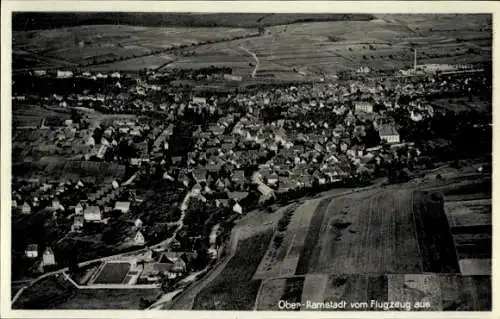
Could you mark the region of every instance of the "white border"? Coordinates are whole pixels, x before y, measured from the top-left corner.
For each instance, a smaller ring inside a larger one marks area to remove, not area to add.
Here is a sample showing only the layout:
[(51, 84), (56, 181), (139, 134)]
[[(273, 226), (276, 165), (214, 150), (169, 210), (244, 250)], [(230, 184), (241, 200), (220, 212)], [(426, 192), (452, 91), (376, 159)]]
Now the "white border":
[[(498, 307), (499, 286), (496, 274), (499, 264), (493, 257), (493, 312), (332, 312), (228, 312), (206, 311), (150, 311), (46, 310), (42, 311), (10, 310), (10, 240), (11, 236), (10, 217), (11, 131), (11, 67), (11, 12), (16, 11), (98, 11), (102, 12), (117, 11), (141, 12), (263, 12), (310, 13), (493, 13), (494, 38), (493, 43), (493, 69), (496, 76), (499, 70), (496, 30), (499, 24), (498, 12), (500, 8), (500, 3), (483, 1), (415, 1), (409, 2), (397, 1), (262, 1), (88, 1), (15, 1), (3, 0), (1, 10), (1, 114), (1, 152), (2, 156), (0, 174), (1, 209), (0, 220), (1, 232), (0, 249), (1, 253), (0, 276), (1, 289), (0, 294), (0, 318), (87, 318), (91, 317), (108, 318), (163, 318), (168, 317), (227, 318), (362, 318), (370, 317), (399, 318), (499, 318)], [(499, 202), (493, 195), (493, 225), (497, 224), (499, 218), (495, 216)], [(499, 173), (494, 164), (493, 171), (493, 194), (496, 188), (496, 181)], [(493, 164), (498, 160), (496, 137), (494, 138)], [(498, 89), (493, 91), (493, 106), (500, 100)], [(497, 256), (498, 236), (493, 236), (494, 257)], [(493, 107), (494, 123), (498, 122), (498, 111)], [(497, 87), (499, 81), (495, 75), (493, 82), (493, 88)], [(498, 129), (494, 124), (493, 133), (497, 137)]]

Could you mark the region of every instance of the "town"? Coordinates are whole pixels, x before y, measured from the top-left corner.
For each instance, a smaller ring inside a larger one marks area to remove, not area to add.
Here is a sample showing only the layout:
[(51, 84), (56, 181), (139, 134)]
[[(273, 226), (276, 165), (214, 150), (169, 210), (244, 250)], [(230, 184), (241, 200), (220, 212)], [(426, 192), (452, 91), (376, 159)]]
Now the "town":
[[(13, 232), (26, 234), (21, 238), (13, 237), (13, 246), (16, 252), (13, 278), (37, 275), (66, 267), (80, 279), (74, 285), (97, 287), (101, 285), (150, 285), (170, 291), (191, 274), (205, 270), (223, 253), (223, 245), (235, 220), (253, 210), (284, 204), (301, 197), (334, 188), (367, 185), (376, 179), (387, 179), (387, 183), (398, 183), (416, 176), (419, 168), (431, 168), (441, 162), (483, 154), (491, 145), (481, 143), (491, 132), (491, 125), (481, 113), (473, 111), (457, 114), (452, 110), (436, 106), (436, 101), (458, 100), (462, 103), (487, 103), (479, 98), (491, 89), (491, 75), (483, 70), (489, 66), (470, 66), (465, 71), (444, 66), (422, 66), (407, 75), (373, 75), (364, 67), (362, 77), (357, 71), (329, 83), (321, 83), (257, 87), (241, 92), (198, 93), (170, 87), (169, 82), (176, 74), (148, 71), (137, 74), (114, 72), (110, 74), (66, 71), (47, 72), (37, 71), (17, 75), (14, 79), (13, 107), (46, 109), (48, 114), (36, 127), (14, 126), (13, 136), (14, 176), (12, 183)], [(228, 79), (227, 70), (212, 68), (193, 76), (199, 79)], [(80, 270), (78, 264), (89, 260), (96, 261)], [(112, 260), (104, 259), (108, 255), (116, 255)]]

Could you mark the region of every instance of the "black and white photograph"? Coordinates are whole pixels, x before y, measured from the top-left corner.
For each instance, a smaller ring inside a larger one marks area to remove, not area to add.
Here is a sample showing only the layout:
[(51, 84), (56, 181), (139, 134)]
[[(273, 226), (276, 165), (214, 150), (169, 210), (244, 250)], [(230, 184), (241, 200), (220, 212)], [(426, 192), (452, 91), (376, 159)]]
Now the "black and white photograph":
[(100, 11), (96, 1), (94, 9), (14, 10), (9, 14), (8, 46), (10, 62), (6, 66), (2, 50), (2, 156), (3, 174), (2, 207), (2, 234), (8, 228), (7, 249), (2, 251), (2, 271), (8, 270), (8, 284), (1, 282), (10, 311), (29, 310), (34, 314), (52, 310), (136, 310), (164, 316), (177, 309), (195, 317), (197, 311), (221, 311), (322, 312), (473, 312), (493, 310), (493, 189), (493, 9), (476, 12), (445, 12), (365, 12), (362, 3), (344, 5), (340, 13), (332, 3), (327, 11), (288, 10), (284, 1), (280, 12), (248, 12), (236, 9), (201, 11), (194, 3), (189, 11), (170, 9), (128, 10)]

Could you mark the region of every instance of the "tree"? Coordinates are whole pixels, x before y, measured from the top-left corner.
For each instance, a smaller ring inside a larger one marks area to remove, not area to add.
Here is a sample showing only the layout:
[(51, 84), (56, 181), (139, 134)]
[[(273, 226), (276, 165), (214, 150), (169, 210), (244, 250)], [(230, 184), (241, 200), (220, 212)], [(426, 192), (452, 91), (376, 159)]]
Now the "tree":
[(150, 302), (148, 299), (141, 297), (139, 301), (139, 307), (141, 310), (144, 309), (148, 308), (151, 304), (151, 300)]

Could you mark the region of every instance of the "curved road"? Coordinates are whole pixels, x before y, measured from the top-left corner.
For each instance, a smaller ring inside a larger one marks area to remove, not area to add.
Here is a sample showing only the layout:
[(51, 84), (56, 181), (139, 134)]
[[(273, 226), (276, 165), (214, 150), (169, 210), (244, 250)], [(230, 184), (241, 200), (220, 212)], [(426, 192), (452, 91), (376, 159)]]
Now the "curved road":
[(253, 57), (256, 62), (256, 64), (254, 70), (252, 72), (252, 78), (255, 78), (256, 76), (256, 72), (257, 72), (260, 65), (260, 61), (257, 56), (257, 55), (246, 48), (242, 46), (239, 47)]

